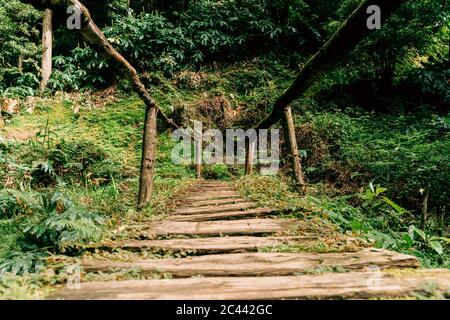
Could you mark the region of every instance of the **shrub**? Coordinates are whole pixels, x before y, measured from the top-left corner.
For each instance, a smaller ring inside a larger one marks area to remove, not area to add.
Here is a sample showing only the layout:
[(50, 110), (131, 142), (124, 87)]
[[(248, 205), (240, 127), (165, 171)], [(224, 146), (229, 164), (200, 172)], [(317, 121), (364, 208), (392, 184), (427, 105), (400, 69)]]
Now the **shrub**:
[(229, 166), (217, 164), (216, 165), (206, 166), (204, 168), (202, 174), (205, 178), (205, 179), (224, 180), (229, 180), (232, 176), (228, 167)]
[(111, 177), (119, 173), (121, 166), (110, 159), (107, 153), (101, 148), (86, 141), (70, 141), (62, 140), (54, 146), (44, 151), (43, 158), (39, 161), (33, 160), (32, 177), (32, 186), (48, 186), (57, 183), (64, 183), (64, 179), (68, 179), (73, 183), (84, 183), (88, 180), (95, 184), (99, 184), (109, 182)]
[[(445, 211), (450, 193), (450, 187), (447, 170), (442, 169), (448, 167), (450, 151), (449, 136), (450, 132), (430, 116), (414, 115), (403, 116), (381, 115), (352, 117), (341, 113), (327, 114), (310, 114), (301, 120), (306, 123), (299, 128), (299, 144), (304, 157), (306, 175), (311, 182), (327, 181), (347, 193), (353, 193), (360, 190), (372, 180), (388, 188), (390, 192), (389, 196), (408, 209), (420, 211), (424, 198), (420, 191), (429, 190), (429, 211), (439, 215)], [(307, 136), (302, 136), (305, 126), (309, 128)]]
[(21, 226), (27, 246), (32, 245), (36, 246), (40, 248), (44, 247), (58, 251), (64, 251), (70, 247), (88, 241), (100, 239), (102, 234), (101, 226), (105, 223), (105, 219), (98, 215), (75, 205), (66, 197), (60, 191), (55, 193), (42, 195), (40, 206), (34, 211), (32, 215), (22, 220)]

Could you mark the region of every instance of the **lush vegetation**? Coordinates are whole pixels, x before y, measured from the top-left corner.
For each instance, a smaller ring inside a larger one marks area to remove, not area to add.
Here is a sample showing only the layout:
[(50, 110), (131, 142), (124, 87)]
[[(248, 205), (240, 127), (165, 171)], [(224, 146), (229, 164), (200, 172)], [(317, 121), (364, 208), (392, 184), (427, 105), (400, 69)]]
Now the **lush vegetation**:
[[(307, 94), (293, 104), (297, 138), (308, 186), (306, 196), (301, 196), (293, 191), (287, 162), (283, 162), (278, 177), (241, 177), (243, 170), (240, 166), (206, 166), (205, 177), (214, 179), (236, 180), (243, 192), (263, 203), (278, 206), (285, 215), (320, 218), (335, 223), (340, 229), (382, 247), (416, 255), (429, 267), (450, 267), (449, 203), (450, 195), (450, 4), (437, 0), (410, 0), (381, 29), (371, 34), (315, 84)], [(135, 208), (142, 141), (144, 107), (126, 81), (74, 31), (67, 31), (64, 19), (54, 15), (54, 69), (44, 96), (38, 98), (41, 53), (40, 36), (41, 12), (16, 0), (0, 0), (0, 97), (18, 99), (21, 107), (19, 114), (3, 113), (5, 126), (0, 133), (0, 271), (19, 274), (40, 272), (53, 257), (63, 254), (76, 257), (85, 250), (87, 244), (113, 236), (118, 226), (137, 220), (156, 219), (167, 211), (172, 196), (189, 187), (194, 178), (194, 168), (173, 165), (170, 157), (173, 144), (170, 129), (160, 122), (155, 195), (151, 205), (140, 213)], [(267, 115), (276, 99), (292, 82), (299, 69), (336, 29), (360, 1), (352, 0), (328, 1), (288, 0), (165, 1), (158, 7), (154, 1), (134, 1), (99, 1), (84, 1), (110, 42), (137, 68), (156, 101), (178, 124), (189, 125), (189, 120), (198, 119), (218, 128), (249, 128)], [(25, 112), (32, 104), (33, 113)]]

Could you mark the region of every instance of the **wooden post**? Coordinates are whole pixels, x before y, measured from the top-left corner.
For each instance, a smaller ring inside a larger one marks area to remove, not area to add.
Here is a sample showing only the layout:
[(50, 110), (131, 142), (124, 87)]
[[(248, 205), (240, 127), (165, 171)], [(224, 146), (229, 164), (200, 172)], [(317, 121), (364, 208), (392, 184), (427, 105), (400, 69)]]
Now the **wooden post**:
[(200, 180), (202, 178), (202, 174), (203, 150), (203, 134), (200, 129), (196, 127), (196, 124), (194, 127), (194, 145), (195, 151), (194, 149), (195, 164), (196, 178)]
[(40, 95), (43, 95), (47, 86), (48, 80), (50, 79), (52, 71), (52, 50), (53, 42), (52, 19), (53, 13), (51, 9), (46, 9), (43, 16), (42, 37), (42, 62), (41, 71), (42, 79), (40, 85)]
[(283, 133), (284, 131), (285, 140), (288, 150), (296, 186), (298, 191), (302, 192), (305, 184), (302, 170), (301, 163), (295, 132), (295, 128), (292, 113), (291, 107), (287, 107), (284, 111), (282, 117)]
[(150, 202), (152, 196), (153, 186), (154, 184), (153, 179), (155, 167), (155, 162), (157, 134), (157, 115), (158, 111), (156, 108), (146, 107), (142, 152), (140, 178), (140, 186), (138, 200), (138, 210), (141, 210), (144, 206)]
[(253, 173), (253, 166), (255, 158), (255, 152), (257, 140), (257, 136), (255, 137), (250, 136), (248, 140), (247, 142), (246, 140), (246, 154), (245, 171), (245, 175), (252, 175)]

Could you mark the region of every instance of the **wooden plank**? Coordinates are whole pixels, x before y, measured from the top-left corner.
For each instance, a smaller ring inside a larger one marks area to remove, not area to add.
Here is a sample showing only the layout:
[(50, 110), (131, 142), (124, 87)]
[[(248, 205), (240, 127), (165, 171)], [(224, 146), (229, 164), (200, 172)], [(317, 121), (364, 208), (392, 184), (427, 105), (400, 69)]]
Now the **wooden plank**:
[(246, 203), (241, 203), (225, 205), (212, 206), (200, 207), (184, 207), (178, 208), (172, 211), (172, 214), (179, 215), (189, 215), (193, 214), (212, 213), (225, 212), (227, 211), (244, 210), (256, 207), (259, 204), (252, 202), (244, 202)]
[(173, 215), (168, 217), (167, 220), (174, 221), (189, 221), (194, 222), (209, 221), (231, 219), (239, 219), (251, 217), (262, 217), (274, 214), (276, 213), (276, 209), (268, 208), (259, 208), (255, 209), (252, 209), (244, 211), (237, 211), (223, 212), (208, 214), (186, 215)]
[(150, 237), (168, 235), (220, 235), (255, 234), (275, 233), (283, 231), (296, 222), (292, 220), (260, 219), (247, 219), (245, 220), (211, 221), (203, 222), (181, 222), (173, 221), (151, 222), (146, 229), (141, 232), (141, 235), (145, 235)]
[(256, 300), (287, 299), (318, 298), (322, 299), (343, 298), (363, 299), (410, 296), (422, 290), (428, 284), (432, 283), (436, 285), (437, 290), (444, 292), (450, 290), (450, 270), (441, 269), (391, 273), (387, 272), (357, 272), (279, 277), (237, 277), (197, 278), (162, 280), (138, 280), (83, 283), (81, 289), (73, 290), (62, 288), (49, 298), (52, 299), (87, 300), (144, 300), (148, 299), (161, 300), (165, 299), (180, 300)]
[(309, 244), (313, 241), (318, 239), (318, 236), (279, 237), (261, 237), (238, 236), (234, 237), (199, 238), (191, 239), (179, 239), (157, 240), (128, 240), (112, 242), (106, 242), (97, 246), (103, 249), (112, 249), (119, 248), (127, 250), (159, 250), (175, 252), (184, 251), (190, 251), (198, 253), (196, 254), (235, 252), (240, 252), (255, 251), (261, 248), (292, 244)]
[(250, 201), (248, 199), (240, 198), (225, 198), (223, 199), (203, 200), (188, 201), (182, 200), (179, 201), (180, 204), (188, 205), (191, 207), (195, 207), (212, 206), (229, 204), (238, 203), (242, 203)]
[(241, 196), (236, 194), (234, 195), (222, 195), (214, 194), (210, 195), (206, 194), (197, 195), (192, 195), (186, 196), (179, 200), (188, 201), (206, 200), (223, 199), (236, 199), (241, 198)]
[(358, 252), (347, 253), (254, 253), (197, 256), (180, 259), (163, 259), (141, 260), (133, 262), (96, 261), (84, 262), (82, 266), (85, 272), (110, 272), (117, 270), (136, 269), (143, 275), (150, 275), (156, 273), (169, 273), (174, 277), (181, 278), (201, 275), (210, 277), (225, 276), (241, 277), (258, 276), (288, 276), (320, 268), (340, 266), (343, 270), (363, 270), (375, 266), (381, 269), (394, 268), (419, 268), (419, 263), (416, 257), (379, 249), (365, 249)]
[(235, 188), (232, 187), (227, 185), (216, 185), (218, 186), (212, 185), (198, 185), (197, 187), (196, 185), (196, 190), (209, 191), (235, 191)]
[(232, 191), (217, 191), (206, 190), (202, 191), (198, 191), (192, 192), (185, 198), (187, 199), (193, 197), (203, 196), (204, 197), (215, 197), (234, 196), (239, 196), (239, 195), (236, 191), (230, 190)]
[(209, 180), (199, 181), (198, 185), (214, 185), (225, 186), (229, 186), (230, 184), (230, 182), (226, 181)]

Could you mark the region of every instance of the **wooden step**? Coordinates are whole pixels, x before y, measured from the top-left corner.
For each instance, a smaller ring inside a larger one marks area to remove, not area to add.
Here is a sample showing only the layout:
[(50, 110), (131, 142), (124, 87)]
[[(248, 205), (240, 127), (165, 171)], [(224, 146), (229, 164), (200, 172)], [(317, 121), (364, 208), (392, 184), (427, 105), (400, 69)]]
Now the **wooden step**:
[(362, 270), (376, 266), (382, 269), (391, 268), (419, 268), (419, 262), (415, 257), (385, 250), (375, 249), (365, 249), (358, 252), (348, 253), (252, 253), (198, 256), (179, 259), (163, 259), (141, 260), (133, 262), (93, 261), (83, 262), (83, 271), (88, 272), (112, 272), (116, 270), (124, 270), (131, 269), (138, 270), (143, 275), (151, 275), (155, 273), (167, 273), (174, 277), (181, 278), (201, 275), (210, 277), (225, 276), (239, 277), (262, 276), (284, 276), (293, 275), (320, 268), (329, 268), (338, 266), (345, 270)]
[(241, 252), (256, 251), (261, 248), (293, 244), (300, 244), (307, 245), (318, 239), (318, 236), (279, 237), (261, 237), (237, 236), (235, 237), (201, 238), (189, 239), (148, 240), (128, 240), (102, 243), (97, 246), (98, 248), (110, 250), (118, 248), (137, 251), (144, 250), (158, 250), (174, 252), (194, 252), (198, 254), (236, 252)]
[(204, 190), (206, 191), (197, 191), (189, 193), (190, 194), (183, 199), (189, 199), (193, 197), (215, 198), (226, 197), (232, 197), (239, 196), (239, 195), (236, 191), (230, 190), (232, 191), (213, 191), (207, 190), (209, 191)]
[(195, 195), (189, 194), (191, 195), (186, 196), (179, 200), (186, 201), (201, 201), (223, 199), (237, 199), (241, 198), (241, 196), (236, 194), (234, 195), (222, 195), (214, 194), (210, 195), (206, 194)]
[(182, 205), (185, 205), (191, 207), (197, 207), (214, 206), (230, 204), (239, 203), (244, 203), (249, 201), (248, 199), (240, 198), (226, 198), (222, 199), (204, 200), (187, 201), (182, 199), (178, 202)]
[(248, 219), (244, 220), (213, 221), (203, 222), (186, 222), (170, 221), (154, 222), (150, 223), (146, 229), (141, 232), (141, 235), (145, 235), (151, 237), (155, 236), (174, 235), (226, 235), (249, 234), (264, 234), (281, 232), (288, 229), (291, 225), (295, 224), (295, 221), (289, 220), (263, 219)]
[(203, 213), (204, 214), (180, 215), (172, 215), (167, 218), (167, 220), (174, 221), (189, 221), (194, 222), (209, 221), (231, 219), (239, 219), (253, 217), (262, 217), (275, 214), (277, 209), (267, 208), (255, 208), (257, 209), (252, 209), (244, 211), (237, 211), (223, 212), (207, 214)]
[(208, 180), (203, 180), (198, 183), (198, 185), (214, 185), (225, 186), (229, 186), (231, 182), (225, 181)]
[(235, 188), (225, 185), (220, 186), (202, 185), (197, 185), (196, 188), (196, 190), (209, 191), (235, 191)]
[(438, 291), (447, 292), (450, 288), (450, 270), (441, 269), (433, 270), (419, 270), (393, 273), (385, 272), (369, 272), (327, 273), (323, 274), (280, 277), (239, 277), (197, 278), (162, 280), (138, 280), (82, 283), (81, 289), (73, 290), (66, 288), (62, 288), (52, 295), (50, 299), (88, 300), (157, 300), (161, 299), (178, 300), (258, 300), (315, 298), (322, 299), (345, 298), (362, 299), (412, 296), (416, 293), (421, 292), (426, 285), (433, 283)]
[(213, 206), (197, 207), (184, 207), (178, 208), (172, 211), (172, 214), (177, 215), (188, 215), (195, 214), (210, 213), (214, 213), (239, 210), (244, 210), (256, 207), (258, 205), (253, 202), (245, 202), (243, 203), (232, 204), (226, 205)]

